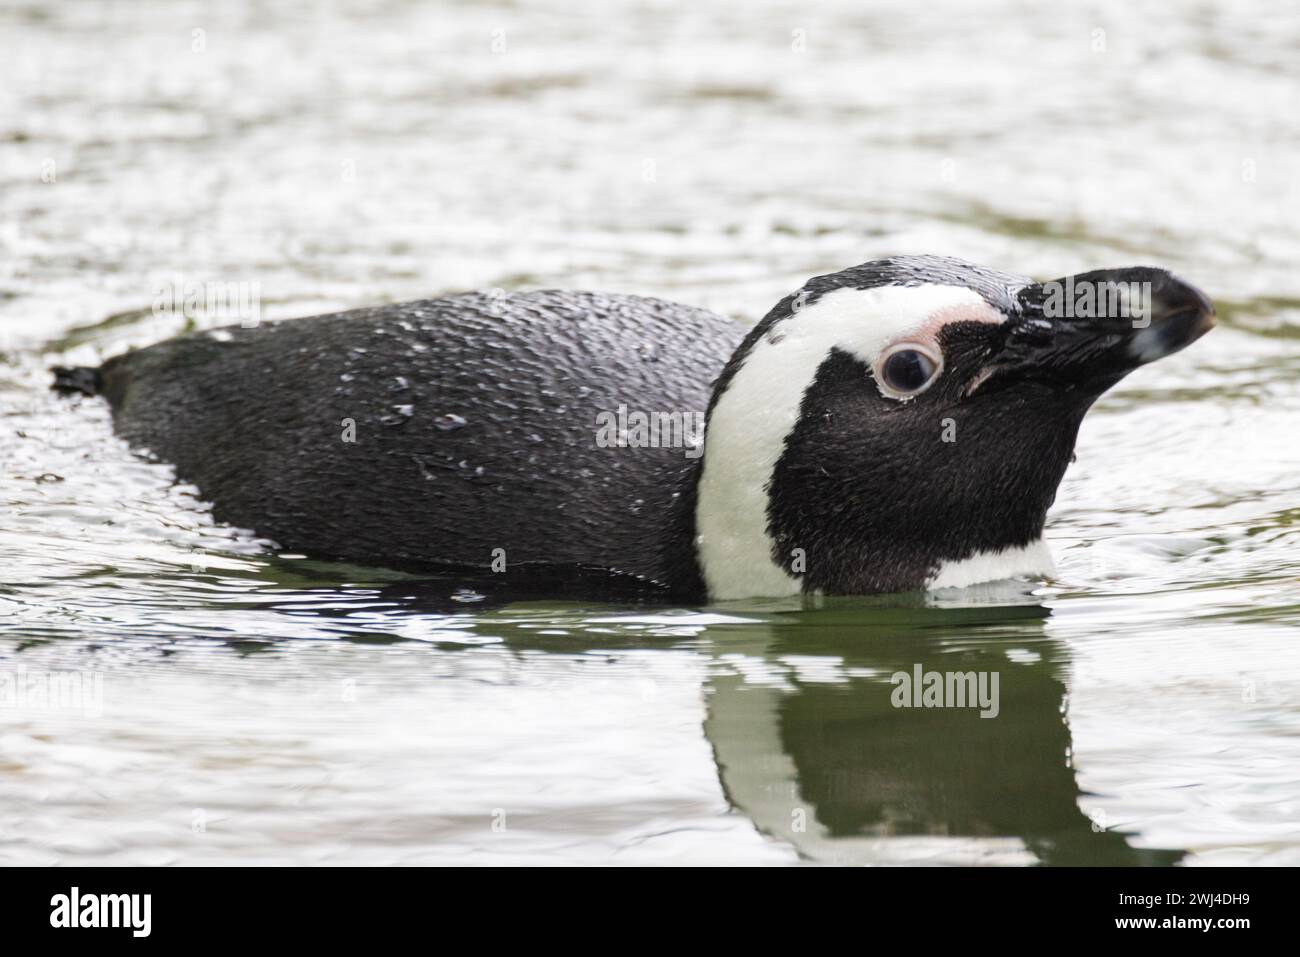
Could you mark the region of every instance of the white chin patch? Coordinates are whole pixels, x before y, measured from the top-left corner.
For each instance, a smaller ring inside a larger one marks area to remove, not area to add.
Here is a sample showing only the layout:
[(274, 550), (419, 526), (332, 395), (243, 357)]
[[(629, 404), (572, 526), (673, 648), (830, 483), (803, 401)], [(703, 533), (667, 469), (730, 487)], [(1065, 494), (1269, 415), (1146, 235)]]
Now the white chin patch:
[(1020, 577), (1040, 578), (1054, 576), (1055, 570), (1050, 551), (1041, 538), (1026, 546), (978, 552), (965, 559), (943, 563), (927, 583), (927, 588), (931, 590), (967, 587), (983, 583)]
[[(955, 286), (933, 285), (912, 287), (890, 286), (867, 289), (841, 288), (828, 293), (779, 323), (754, 345), (713, 408), (708, 424), (696, 508), (697, 554), (711, 599), (790, 596), (802, 592), (802, 582), (773, 560), (775, 543), (768, 531), (768, 488), (787, 438), (797, 424), (803, 399), (832, 348), (852, 354), (870, 367), (884, 348), (912, 334), (933, 334), (933, 323), (974, 316), (1000, 321), (995, 311), (972, 289)], [(810, 566), (818, 557), (810, 550), (803, 558)]]

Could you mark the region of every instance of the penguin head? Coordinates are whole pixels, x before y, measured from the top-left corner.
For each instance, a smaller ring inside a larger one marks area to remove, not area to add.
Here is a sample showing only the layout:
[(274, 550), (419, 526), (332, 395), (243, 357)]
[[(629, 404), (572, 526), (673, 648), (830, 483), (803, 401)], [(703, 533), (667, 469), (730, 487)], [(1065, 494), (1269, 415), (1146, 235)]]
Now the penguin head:
[(1185, 347), (1213, 326), (1214, 308), (1202, 293), (1163, 270), (1144, 267), (1095, 271), (1042, 283), (953, 259), (927, 256), (889, 258), (813, 279), (776, 305), (743, 341), (716, 384), (709, 410), (695, 509), (696, 553), (706, 585), (713, 599), (812, 592), (856, 594), (966, 585), (999, 578), (1050, 573), (1052, 566), (1041, 539), (1045, 515), (1071, 457), (1081, 419), (1096, 398), (1137, 367)]

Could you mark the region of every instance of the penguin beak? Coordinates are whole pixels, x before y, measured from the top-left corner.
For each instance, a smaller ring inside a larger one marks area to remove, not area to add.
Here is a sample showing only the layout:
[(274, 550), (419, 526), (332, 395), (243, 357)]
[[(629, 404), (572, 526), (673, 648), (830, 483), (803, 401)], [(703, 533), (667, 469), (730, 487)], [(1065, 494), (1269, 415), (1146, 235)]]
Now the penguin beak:
[(1071, 390), (1084, 390), (1097, 396), (1134, 369), (1183, 349), (1215, 326), (1215, 307), (1203, 292), (1164, 270), (1150, 267), (1092, 271), (1025, 287), (1017, 295), (1020, 312), (1005, 323), (1003, 344), (990, 370), (989, 380), (1019, 378), (1040, 380)]

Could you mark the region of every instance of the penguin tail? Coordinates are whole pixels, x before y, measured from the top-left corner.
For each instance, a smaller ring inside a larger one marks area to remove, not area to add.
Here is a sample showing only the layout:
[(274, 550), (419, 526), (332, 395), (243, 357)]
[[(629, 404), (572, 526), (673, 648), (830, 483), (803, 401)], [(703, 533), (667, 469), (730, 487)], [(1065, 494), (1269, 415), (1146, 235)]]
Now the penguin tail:
[(51, 388), (61, 395), (81, 394), (88, 396), (102, 395), (103, 381), (99, 368), (89, 367), (68, 367), (56, 366), (51, 368), (54, 378)]

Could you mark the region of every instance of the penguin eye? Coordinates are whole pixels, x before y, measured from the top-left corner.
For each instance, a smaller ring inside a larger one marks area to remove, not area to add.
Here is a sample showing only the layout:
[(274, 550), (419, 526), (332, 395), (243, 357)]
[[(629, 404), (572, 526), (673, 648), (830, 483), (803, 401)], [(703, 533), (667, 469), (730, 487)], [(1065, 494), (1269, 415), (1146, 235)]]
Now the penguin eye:
[(933, 382), (942, 366), (942, 360), (929, 349), (913, 343), (905, 343), (889, 348), (878, 363), (877, 379), (886, 395), (897, 398), (907, 398), (919, 393)]

